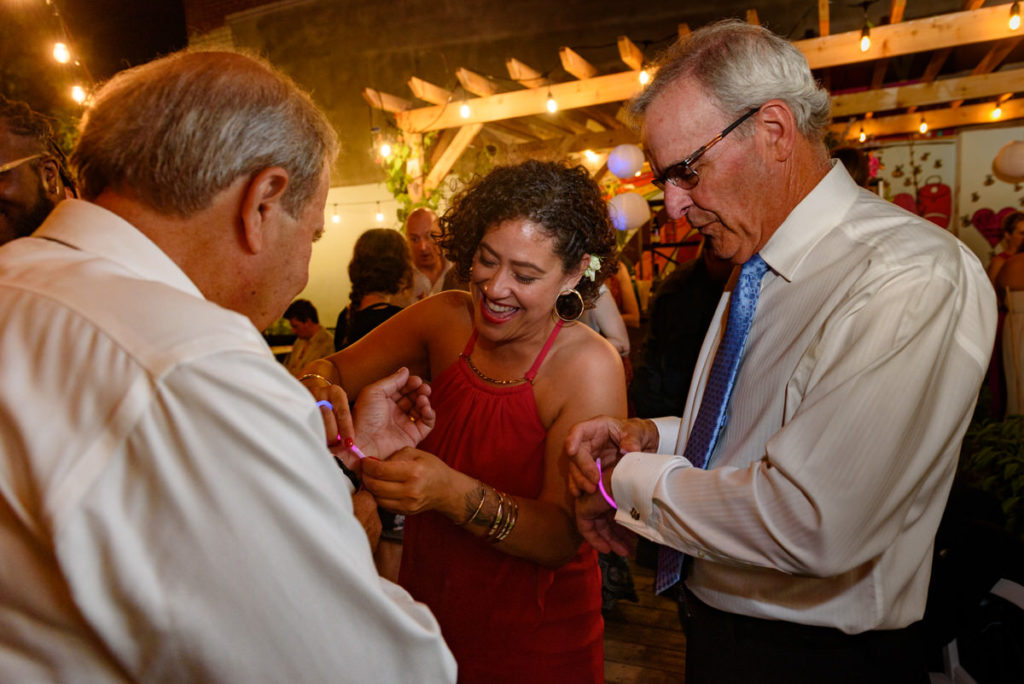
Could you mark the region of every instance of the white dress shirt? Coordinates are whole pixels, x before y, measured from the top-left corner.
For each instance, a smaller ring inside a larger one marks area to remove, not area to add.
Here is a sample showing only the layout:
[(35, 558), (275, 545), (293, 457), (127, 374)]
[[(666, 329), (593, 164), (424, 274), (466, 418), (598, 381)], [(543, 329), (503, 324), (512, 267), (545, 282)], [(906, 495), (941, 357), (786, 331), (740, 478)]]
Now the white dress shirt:
[(0, 531), (0, 672), (4, 681), (452, 682), (456, 666), (428, 609), (376, 573), (366, 535), (352, 513), (351, 488), (325, 448), (321, 418), (307, 391), (278, 363), (249, 319), (207, 301), (181, 270), (144, 235), (110, 212), (80, 200), (63, 201), (35, 235), (0, 247)]
[(682, 419), (658, 419), (661, 455), (627, 454), (613, 472), (613, 490), (620, 506), (617, 521), (642, 535), (695, 555), (687, 585), (702, 601), (721, 610), (756, 617), (838, 628), (848, 633), (903, 627), (921, 618), (925, 606), (934, 537), (955, 472), (961, 440), (969, 422), (992, 347), (996, 317), (995, 295), (977, 258), (951, 234), (856, 186), (840, 163), (794, 209), (760, 253), (769, 266), (732, 395), (728, 417), (706, 470), (695, 469), (681, 456), (699, 406), (717, 345), (724, 331), (730, 283), (705, 340)]

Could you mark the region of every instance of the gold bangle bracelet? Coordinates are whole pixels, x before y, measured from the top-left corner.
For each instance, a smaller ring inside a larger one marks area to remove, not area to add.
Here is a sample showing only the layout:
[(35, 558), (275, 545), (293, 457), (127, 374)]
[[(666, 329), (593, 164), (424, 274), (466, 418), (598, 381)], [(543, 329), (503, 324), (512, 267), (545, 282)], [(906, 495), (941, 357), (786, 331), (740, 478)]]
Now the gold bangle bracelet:
[(487, 497), (487, 488), (482, 487), (483, 490), (481, 498), (479, 503), (472, 515), (464, 522), (457, 523), (458, 526), (462, 527), (466, 526), (475, 521), (481, 510)]
[(496, 535), (498, 530), (500, 529), (504, 522), (503, 509), (504, 500), (500, 492), (494, 490), (498, 497), (498, 504), (494, 519), (487, 533), (486, 537), (489, 541)]
[(507, 500), (509, 505), (507, 518), (502, 528), (496, 536), (489, 541), (495, 544), (501, 542), (509, 535), (516, 525), (518, 517), (518, 503), (508, 495)]
[(319, 374), (315, 373), (307, 373), (298, 378), (299, 382), (303, 382), (308, 379), (318, 379), (324, 381), (329, 386), (336, 384), (329, 380), (325, 377)]

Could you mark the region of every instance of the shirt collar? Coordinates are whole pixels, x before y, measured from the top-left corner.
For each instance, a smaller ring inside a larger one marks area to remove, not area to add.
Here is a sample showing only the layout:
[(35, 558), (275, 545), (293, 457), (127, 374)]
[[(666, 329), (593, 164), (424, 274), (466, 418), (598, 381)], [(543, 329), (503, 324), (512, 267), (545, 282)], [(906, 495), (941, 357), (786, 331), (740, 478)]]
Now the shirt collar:
[(854, 201), (860, 189), (852, 179), (842, 164), (832, 159), (833, 167), (790, 213), (759, 253), (773, 271), (788, 281), (792, 281), (801, 263), (819, 241), (838, 225)]
[(99, 258), (114, 262), (140, 279), (161, 282), (182, 291), (205, 299), (202, 293), (174, 261), (144, 234), (135, 227), (116, 214), (95, 204), (83, 200), (69, 199), (59, 203), (32, 237), (54, 240)]

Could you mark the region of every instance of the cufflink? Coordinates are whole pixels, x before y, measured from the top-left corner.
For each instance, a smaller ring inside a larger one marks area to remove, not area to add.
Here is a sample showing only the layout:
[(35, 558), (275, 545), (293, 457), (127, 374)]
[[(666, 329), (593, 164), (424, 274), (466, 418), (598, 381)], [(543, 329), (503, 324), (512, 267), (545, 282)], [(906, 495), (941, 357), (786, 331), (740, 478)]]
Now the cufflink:
[(630, 511), (630, 515), (632, 519), (636, 521), (640, 519), (640, 515), (638, 511), (634, 506)]

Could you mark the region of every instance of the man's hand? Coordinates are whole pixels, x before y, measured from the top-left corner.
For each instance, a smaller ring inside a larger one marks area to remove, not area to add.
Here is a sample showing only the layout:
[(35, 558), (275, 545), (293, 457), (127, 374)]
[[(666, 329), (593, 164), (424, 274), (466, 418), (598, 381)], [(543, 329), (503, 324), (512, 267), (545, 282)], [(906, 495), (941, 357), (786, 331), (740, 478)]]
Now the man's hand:
[(596, 492), (599, 475), (595, 461), (599, 460), (608, 476), (606, 481), (610, 481), (610, 472), (622, 454), (634, 451), (654, 451), (658, 445), (658, 432), (653, 422), (645, 419), (634, 419), (624, 420), (605, 416), (601, 416), (575, 425), (566, 436), (565, 450), (570, 459), (569, 488), (574, 497)]
[(403, 448), (386, 461), (366, 459), (363, 464), (363, 485), (373, 494), (379, 505), (388, 510), (409, 515), (442, 508), (452, 495), (451, 469), (434, 455), (411, 448)]
[[(622, 556), (629, 556), (635, 547), (636, 535), (615, 522), (615, 512), (598, 492), (577, 497), (575, 501), (575, 515), (577, 527), (584, 539), (601, 553), (615, 553)], [(606, 482), (610, 480), (610, 473), (606, 473)]]
[(393, 374), (364, 388), (360, 393), (355, 406), (355, 442), (366, 455), (384, 459), (404, 447), (415, 447), (434, 427), (435, 414), (429, 402), (430, 387), (419, 376), (411, 376), (407, 368), (402, 368)]

